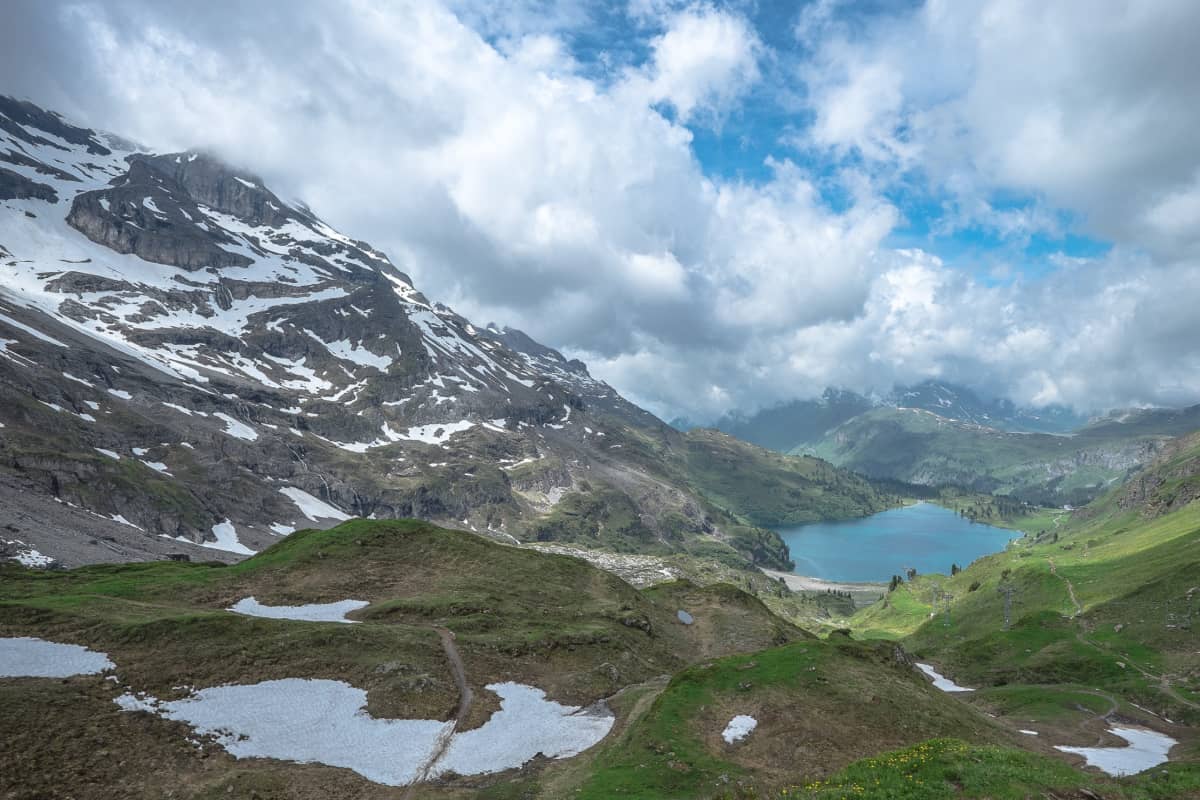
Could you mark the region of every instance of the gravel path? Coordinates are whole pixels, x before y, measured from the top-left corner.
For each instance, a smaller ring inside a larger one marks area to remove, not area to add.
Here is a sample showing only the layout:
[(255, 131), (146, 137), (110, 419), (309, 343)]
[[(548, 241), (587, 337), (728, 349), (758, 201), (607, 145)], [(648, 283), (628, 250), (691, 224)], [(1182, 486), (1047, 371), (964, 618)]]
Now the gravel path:
[(452, 725), (445, 728), (439, 737), (426, 763), (421, 767), (403, 795), (403, 800), (408, 800), (412, 797), (417, 785), (426, 781), (437, 763), (445, 753), (450, 744), (454, 734), (467, 718), (473, 702), (473, 691), (467, 681), (463, 662), (455, 641), (455, 634), (448, 629), (440, 626), (434, 626), (450, 666), (453, 677), (460, 694), (459, 705)]

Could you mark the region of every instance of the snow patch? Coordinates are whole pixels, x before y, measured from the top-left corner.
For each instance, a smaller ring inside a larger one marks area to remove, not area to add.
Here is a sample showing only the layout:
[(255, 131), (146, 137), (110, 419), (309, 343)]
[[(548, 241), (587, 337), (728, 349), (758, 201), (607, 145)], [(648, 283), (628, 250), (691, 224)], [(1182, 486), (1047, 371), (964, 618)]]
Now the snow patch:
[(75, 376), (69, 373), (64, 371), (62, 374), (64, 378), (83, 385), (94, 388), (94, 384), (84, 379)]
[(727, 744), (732, 744), (746, 738), (750, 733), (754, 731), (758, 724), (756, 718), (746, 715), (737, 715), (731, 719), (722, 733), (722, 737)]
[(1092, 748), (1064, 746), (1054, 746), (1058, 750), (1083, 756), (1088, 765), (1096, 767), (1112, 776), (1120, 776), (1136, 774), (1168, 760), (1168, 753), (1177, 742), (1174, 738), (1150, 729), (1138, 727), (1110, 727), (1109, 732), (1125, 740), (1129, 745), (1122, 747), (1098, 747)]
[(501, 698), (501, 708), (480, 728), (455, 734), (449, 746), (432, 771), (434, 776), (450, 772), (466, 775), (482, 774), (520, 767), (539, 753), (551, 758), (563, 758), (575, 755), (591, 747), (605, 737), (612, 728), (615, 719), (607, 710), (581, 709), (547, 700), (543, 690), (512, 682), (487, 685)]
[(227, 519), (213, 526), (212, 532), (216, 538), (215, 542), (202, 541), (199, 546), (245, 555), (253, 555), (256, 551), (250, 549), (240, 543), (235, 529), (231, 521)]
[(934, 686), (944, 692), (968, 692), (975, 691), (971, 688), (961, 686), (946, 678), (936, 671), (932, 666), (922, 663), (916, 663), (917, 668), (931, 678)]
[(178, 404), (167, 402), (163, 402), (162, 405), (189, 416), (197, 415), (202, 416), (208, 416), (208, 413), (195, 411)]
[[(454, 724), (432, 720), (376, 719), (366, 712), (366, 692), (340, 681), (291, 678), (253, 684), (212, 687), (175, 702), (126, 694), (114, 700), (124, 710), (151, 712), (191, 724), (200, 734), (211, 734), (235, 758), (263, 757), (349, 768), (375, 783), (400, 787), (416, 780)], [(466, 776), (517, 768), (540, 753), (551, 758), (570, 757), (598, 743), (611, 729), (615, 718), (605, 709), (581, 709), (548, 701), (541, 690), (513, 682), (487, 685), (501, 697), (501, 708), (482, 727), (452, 735), (445, 751), (427, 773), (430, 779), (451, 771)]]
[(217, 412), (212, 415), (220, 419), (226, 423), (225, 434), (248, 441), (256, 441), (259, 435), (253, 428), (230, 416), (221, 412)]
[(17, 540), (0, 539), (0, 543), (17, 548), (16, 555), (10, 556), (8, 560), (15, 560), (23, 566), (29, 568), (46, 568), (55, 563), (55, 559), (45, 555), (23, 541)]
[(350, 612), (368, 606), (368, 601), (350, 599), (331, 603), (319, 604), (308, 604), (296, 606), (267, 606), (260, 603), (252, 596), (239, 601), (228, 609), (239, 614), (265, 618), (317, 622), (356, 623), (355, 620), (346, 619), (345, 615)]
[(438, 423), (412, 427), (404, 431), (394, 431), (385, 423), (383, 427), (383, 433), (390, 441), (418, 441), (429, 444), (439, 444), (449, 439), (452, 435), (468, 430), (476, 425), (474, 421), (463, 420), (458, 422)]
[(116, 667), (105, 653), (93, 651), (79, 645), (55, 643), (33, 637), (0, 638), (0, 677), (38, 677), (61, 678), (87, 674), (96, 674)]
[(432, 757), (436, 743), (451, 723), (428, 720), (392, 720), (371, 718), (366, 711), (366, 692), (340, 681), (290, 678), (249, 685), (222, 686), (205, 689), (186, 699), (166, 702), (127, 697), (116, 700), (123, 709), (152, 710), (167, 718), (190, 723), (200, 734), (213, 734), (224, 748), (236, 758), (274, 758), (348, 768), (377, 783), (398, 786), (414, 781), (421, 767)]
[(308, 519), (315, 521), (319, 519), (334, 519), (342, 522), (353, 518), (335, 507), (300, 489), (293, 487), (284, 487), (278, 491), (291, 499)]
[(347, 339), (331, 342), (325, 342), (318, 339), (332, 355), (339, 359), (346, 360), (359, 365), (374, 367), (385, 372), (395, 361), (389, 356), (380, 356), (368, 350), (359, 343), (354, 343)]

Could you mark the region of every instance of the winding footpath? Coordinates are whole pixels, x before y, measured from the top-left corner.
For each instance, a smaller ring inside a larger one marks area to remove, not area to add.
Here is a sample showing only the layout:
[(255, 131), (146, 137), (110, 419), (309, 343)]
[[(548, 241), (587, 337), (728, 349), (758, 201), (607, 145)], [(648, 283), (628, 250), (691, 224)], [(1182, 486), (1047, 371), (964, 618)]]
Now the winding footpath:
[(417, 772), (402, 796), (402, 800), (410, 800), (417, 786), (430, 778), (437, 763), (445, 753), (449, 746), (455, 733), (464, 722), (469, 714), (473, 701), (473, 692), (466, 678), (464, 665), (456, 644), (454, 633), (445, 627), (433, 626), (433, 630), (437, 632), (443, 649), (449, 663), (453, 677), (459, 693), (459, 705), (451, 725), (446, 726), (439, 735), (429, 757)]
[(1075, 612), (1071, 616), (1072, 620), (1083, 614), (1083, 609), (1077, 598), (1072, 582), (1064, 575), (1058, 575), (1056, 567), (1053, 559), (1048, 558), (1050, 573), (1064, 582), (1067, 588), (1070, 599), (1075, 608)]
[[(1181, 695), (1172, 684), (1171, 678), (1165, 674), (1156, 674), (1144, 668), (1125, 655), (1125, 664), (1137, 671), (1147, 678), (1159, 683), (1161, 690), (1177, 702), (1193, 709), (1200, 710), (1200, 705)], [(1064, 575), (1058, 574), (1053, 558), (1048, 560), (1050, 572), (1064, 582), (1067, 588), (1070, 599), (1076, 610), (1070, 617), (1076, 619), (1082, 615), (1084, 610), (1078, 600), (1072, 582)], [(1077, 641), (1105, 653), (1110, 652), (1088, 638), (1082, 629), (1076, 633)]]

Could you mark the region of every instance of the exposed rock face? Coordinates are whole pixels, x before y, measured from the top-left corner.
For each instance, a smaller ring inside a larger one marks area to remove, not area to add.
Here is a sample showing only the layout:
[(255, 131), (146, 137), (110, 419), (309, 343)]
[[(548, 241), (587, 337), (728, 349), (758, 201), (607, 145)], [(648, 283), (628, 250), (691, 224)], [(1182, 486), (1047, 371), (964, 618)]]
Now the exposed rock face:
[[(339, 516), (420, 517), (513, 541), (607, 534), (544, 518), (561, 507), (603, 506), (607, 519), (640, 545), (666, 552), (699, 544), (729, 560), (759, 556), (781, 565), (787, 552), (746, 534), (747, 525), (701, 499), (667, 464), (684, 460), (681, 436), (588, 374), (586, 367), (512, 329), (478, 328), (452, 310), (427, 299), (381, 253), (332, 229), (305, 208), (285, 204), (255, 177), (200, 153), (149, 155), (29, 105), (0, 99), (0, 151), (13, 187), (44, 186), (0, 201), (0, 271), (0, 485), (57, 536), (60, 550), (37, 541), (35, 547), (68, 563), (171, 552), (201, 559), (258, 549), (296, 528), (330, 524)], [(72, 529), (82, 532), (82, 542), (61, 540)]]
[(11, 170), (0, 167), (0, 199), (14, 199), (33, 198), (50, 202), (57, 202), (57, 195), (51, 187), (33, 180)]
[(79, 147), (86, 154), (101, 156), (110, 155), (110, 150), (101, 144), (94, 131), (68, 124), (56, 113), (44, 110), (31, 103), (0, 95), (0, 127), (11, 139), (34, 145), (56, 146), (53, 142), (38, 133), (49, 134)]
[(128, 171), (119, 184), (110, 188), (81, 193), (74, 198), (67, 220), (70, 225), (93, 241), (119, 253), (132, 253), (148, 261), (194, 270), (211, 267), (218, 268), (250, 265), (252, 261), (248, 256), (228, 251), (222, 244), (233, 245), (232, 239), (222, 231), (210, 229), (197, 206), (178, 184), (155, 171), (145, 161), (133, 160)]
[(310, 216), (291, 209), (263, 186), (261, 179), (249, 174), (237, 174), (222, 162), (204, 153), (185, 153), (187, 154), (154, 156), (138, 155), (133, 157), (134, 162), (140, 162), (184, 188), (189, 196), (199, 203), (220, 212), (235, 216), (253, 226), (280, 226), (290, 219), (301, 219)]
[(1129, 479), (1121, 490), (1117, 501), (1120, 508), (1139, 510), (1144, 516), (1157, 517), (1187, 505), (1200, 496), (1200, 434), (1193, 434), (1173, 441), (1161, 449), (1156, 458), (1142, 470)]

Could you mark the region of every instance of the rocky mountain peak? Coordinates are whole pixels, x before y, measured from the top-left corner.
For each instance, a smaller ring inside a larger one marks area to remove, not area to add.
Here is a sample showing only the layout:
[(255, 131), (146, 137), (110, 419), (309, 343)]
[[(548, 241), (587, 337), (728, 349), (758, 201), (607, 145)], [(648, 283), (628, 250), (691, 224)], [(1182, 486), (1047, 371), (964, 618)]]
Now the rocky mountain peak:
[(510, 539), (556, 537), (575, 528), (546, 522), (566, 495), (633, 515), (624, 532), (670, 548), (683, 545), (685, 532), (718, 542), (734, 541), (721, 518), (662, 464), (683, 457), (679, 435), (590, 375), (585, 367), (513, 328), (475, 325), (448, 307), (430, 301), (379, 251), (336, 230), (302, 205), (285, 203), (255, 175), (203, 152), (153, 154), (15, 100), (0, 103), (0, 495), (36, 529), (57, 532), (68, 561), (103, 560), (109, 550), (125, 559), (199, 546), (228, 558), (258, 549), (289, 530), (351, 516), (421, 517)]

